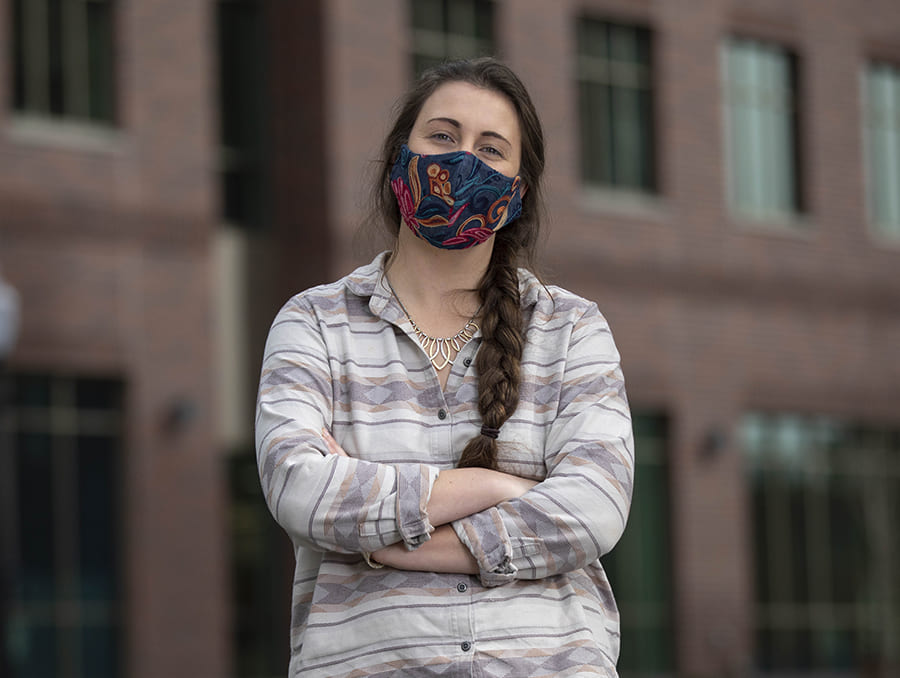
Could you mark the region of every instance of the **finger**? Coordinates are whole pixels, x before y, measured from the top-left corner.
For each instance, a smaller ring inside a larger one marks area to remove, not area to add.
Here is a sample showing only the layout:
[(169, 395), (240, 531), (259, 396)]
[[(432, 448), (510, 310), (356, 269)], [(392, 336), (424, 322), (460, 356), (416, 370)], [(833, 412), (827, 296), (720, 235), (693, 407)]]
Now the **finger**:
[(323, 428), (321, 432), (323, 439), (326, 443), (329, 453), (341, 456), (349, 456), (326, 429)]
[(338, 454), (338, 444), (327, 430), (323, 428), (320, 433), (322, 437), (326, 444), (327, 450), (329, 454)]

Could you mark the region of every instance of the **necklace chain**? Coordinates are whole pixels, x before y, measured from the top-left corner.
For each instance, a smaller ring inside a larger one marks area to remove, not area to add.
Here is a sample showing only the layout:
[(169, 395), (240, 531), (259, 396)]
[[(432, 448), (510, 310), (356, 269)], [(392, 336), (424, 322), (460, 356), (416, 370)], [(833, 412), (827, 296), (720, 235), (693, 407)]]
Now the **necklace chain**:
[(464, 346), (472, 339), (479, 328), (475, 321), (482, 308), (481, 305), (459, 331), (451, 337), (438, 338), (430, 336), (421, 330), (412, 318), (401, 300), (394, 290), (387, 276), (385, 276), (390, 291), (399, 304), (411, 326), (416, 337), (430, 361), (437, 371), (454, 364), (454, 361)]

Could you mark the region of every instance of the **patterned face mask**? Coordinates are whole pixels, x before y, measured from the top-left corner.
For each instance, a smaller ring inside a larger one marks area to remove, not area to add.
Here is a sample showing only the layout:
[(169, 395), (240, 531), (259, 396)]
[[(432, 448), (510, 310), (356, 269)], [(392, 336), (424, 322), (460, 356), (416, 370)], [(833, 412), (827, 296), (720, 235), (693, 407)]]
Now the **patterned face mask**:
[(417, 236), (442, 249), (464, 249), (486, 241), (496, 230), (520, 216), (522, 207), (520, 191), (521, 183), (520, 177), (510, 178), (494, 170), (473, 154), (463, 151), (431, 155), (415, 154), (404, 144), (391, 172), (391, 187), (398, 201), (403, 220)]

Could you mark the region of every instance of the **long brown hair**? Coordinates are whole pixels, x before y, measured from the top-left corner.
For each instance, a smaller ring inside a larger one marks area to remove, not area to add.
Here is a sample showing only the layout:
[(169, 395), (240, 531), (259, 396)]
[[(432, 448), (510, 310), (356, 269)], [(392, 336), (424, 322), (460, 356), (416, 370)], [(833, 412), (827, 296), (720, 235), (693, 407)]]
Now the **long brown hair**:
[[(391, 236), (396, 237), (401, 221), (399, 206), (390, 187), (391, 170), (402, 145), (406, 143), (423, 104), (441, 85), (451, 82), (465, 82), (503, 94), (516, 109), (521, 130), (522, 148), (519, 174), (526, 189), (520, 217), (496, 232), (491, 261), (477, 289), (483, 302), (482, 325), (482, 342), (476, 358), (476, 370), (479, 376), (478, 408), (486, 431), (499, 430), (515, 410), (518, 404), (521, 375), (520, 365), (524, 341), (517, 268), (521, 263), (533, 267), (543, 207), (542, 177), (545, 163), (543, 130), (535, 108), (521, 80), (505, 65), (492, 57), (443, 63), (425, 72), (401, 100), (393, 126), (383, 144), (380, 159), (381, 164), (375, 189), (376, 213)], [(479, 466), (496, 469), (497, 441), (488, 435), (479, 434), (469, 441), (462, 453), (459, 466)]]

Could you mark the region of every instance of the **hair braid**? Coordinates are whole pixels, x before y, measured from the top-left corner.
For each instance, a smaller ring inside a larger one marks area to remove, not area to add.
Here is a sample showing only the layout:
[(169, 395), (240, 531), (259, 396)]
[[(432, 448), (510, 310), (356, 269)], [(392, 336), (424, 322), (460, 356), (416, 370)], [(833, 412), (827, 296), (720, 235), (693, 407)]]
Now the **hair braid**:
[[(479, 376), (479, 389), (478, 408), (484, 426), (499, 429), (515, 410), (518, 404), (521, 375), (520, 365), (524, 343), (517, 270), (513, 248), (508, 239), (500, 237), (498, 232), (490, 264), (479, 289), (484, 305), (482, 320), (482, 342), (476, 358), (476, 369)], [(468, 442), (460, 458), (459, 467), (481, 467), (496, 469), (497, 441), (480, 433)]]

